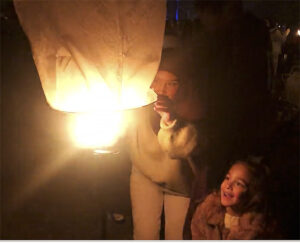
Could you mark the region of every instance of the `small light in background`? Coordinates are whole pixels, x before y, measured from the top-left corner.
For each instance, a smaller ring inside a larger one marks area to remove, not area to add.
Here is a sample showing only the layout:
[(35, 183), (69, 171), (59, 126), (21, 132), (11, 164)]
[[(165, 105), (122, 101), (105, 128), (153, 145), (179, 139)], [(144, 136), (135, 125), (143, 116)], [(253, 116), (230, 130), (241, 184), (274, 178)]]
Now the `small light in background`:
[(299, 36), (300, 36), (300, 29), (298, 29), (296, 35)]

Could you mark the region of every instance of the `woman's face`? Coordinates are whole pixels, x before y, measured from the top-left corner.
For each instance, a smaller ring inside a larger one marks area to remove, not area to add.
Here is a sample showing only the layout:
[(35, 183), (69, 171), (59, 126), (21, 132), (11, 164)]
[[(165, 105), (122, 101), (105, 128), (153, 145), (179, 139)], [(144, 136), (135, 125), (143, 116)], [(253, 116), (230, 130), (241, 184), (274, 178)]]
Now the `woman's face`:
[(220, 188), (221, 196), (221, 204), (225, 207), (231, 209), (231, 210), (238, 207), (238, 205), (242, 202), (242, 198), (248, 190), (249, 185), (251, 180), (251, 176), (249, 171), (246, 165), (241, 162), (236, 162), (230, 169), (222, 183)]
[(152, 83), (150, 88), (154, 90), (154, 92), (158, 95), (163, 95), (168, 97), (169, 99), (174, 100), (179, 88), (179, 84), (178, 79), (174, 74), (167, 71), (159, 70), (161, 71), (158, 71), (156, 76), (153, 82)]

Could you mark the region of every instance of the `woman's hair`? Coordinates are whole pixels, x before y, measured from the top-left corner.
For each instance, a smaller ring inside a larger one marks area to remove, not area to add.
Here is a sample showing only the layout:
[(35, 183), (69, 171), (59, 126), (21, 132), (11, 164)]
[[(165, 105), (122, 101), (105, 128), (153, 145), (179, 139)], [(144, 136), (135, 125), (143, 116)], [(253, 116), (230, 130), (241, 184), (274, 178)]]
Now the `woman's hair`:
[(262, 157), (248, 156), (247, 158), (236, 160), (230, 165), (232, 166), (235, 164), (242, 164), (246, 166), (251, 176), (251, 180), (248, 187), (248, 190), (242, 199), (241, 205), (239, 207), (242, 212), (247, 212), (251, 211), (258, 212), (267, 212), (268, 204), (268, 198), (270, 183), (270, 171), (266, 161), (267, 160)]
[(162, 70), (170, 72), (177, 76), (180, 86), (184, 87), (185, 93), (187, 88), (191, 87), (195, 88), (195, 82), (196, 65), (193, 55), (196, 50), (190, 47), (182, 48), (184, 47), (177, 47), (175, 48), (167, 48), (163, 49), (161, 57), (160, 65), (159, 66), (159, 70)]

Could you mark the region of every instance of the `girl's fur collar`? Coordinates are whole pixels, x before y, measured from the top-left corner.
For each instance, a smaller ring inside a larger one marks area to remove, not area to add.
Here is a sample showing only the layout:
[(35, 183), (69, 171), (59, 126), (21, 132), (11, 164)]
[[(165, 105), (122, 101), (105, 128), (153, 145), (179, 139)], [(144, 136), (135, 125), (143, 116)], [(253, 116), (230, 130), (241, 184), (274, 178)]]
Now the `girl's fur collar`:
[[(263, 232), (264, 228), (264, 224), (265, 222), (262, 214), (253, 212), (248, 212), (243, 214), (240, 218), (240, 224), (237, 226), (231, 228), (226, 239), (237, 239), (241, 240), (250, 239), (254, 239), (259, 233)], [(221, 205), (220, 198), (220, 192), (215, 192), (207, 196), (207, 197), (202, 204), (203, 210), (204, 218), (209, 225), (218, 225), (224, 227), (225, 208)]]

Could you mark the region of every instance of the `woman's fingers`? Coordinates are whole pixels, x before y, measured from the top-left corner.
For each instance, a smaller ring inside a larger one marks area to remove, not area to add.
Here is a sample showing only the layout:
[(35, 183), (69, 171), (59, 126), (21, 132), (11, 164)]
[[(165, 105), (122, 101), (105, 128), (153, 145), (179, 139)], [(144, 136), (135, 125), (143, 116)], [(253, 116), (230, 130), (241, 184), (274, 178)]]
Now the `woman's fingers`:
[(168, 98), (167, 96), (159, 95), (157, 96), (157, 100), (154, 105), (154, 110), (158, 113), (159, 113), (163, 120), (167, 123), (172, 122), (175, 117), (174, 105), (173, 101)]
[(158, 96), (158, 98), (155, 104), (156, 106), (163, 107), (172, 107), (173, 105), (173, 103), (168, 97), (164, 96)]
[(168, 104), (162, 103), (155, 103), (154, 107), (155, 111), (169, 112), (173, 111), (173, 106)]
[(154, 106), (154, 110), (157, 112), (161, 112), (170, 113), (170, 112), (169, 108), (165, 108), (159, 107), (161, 108), (155, 107)]

